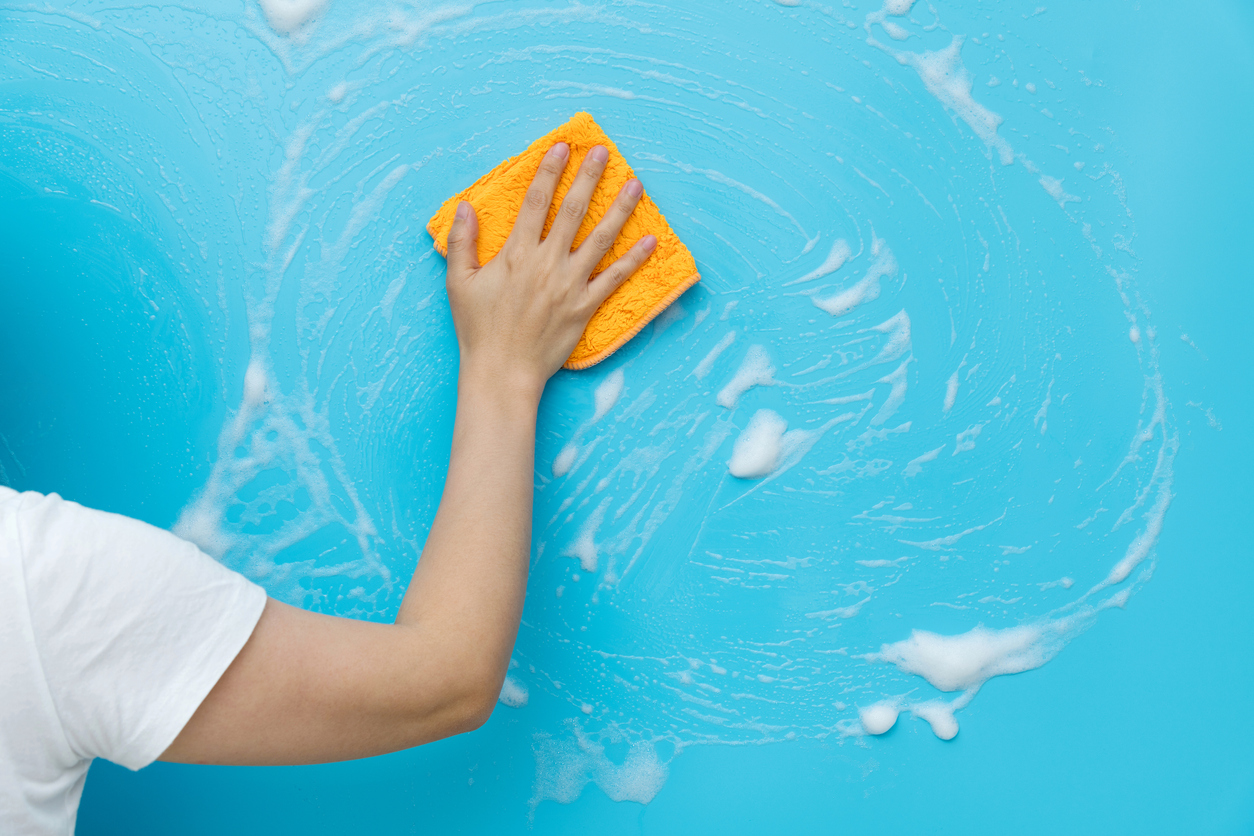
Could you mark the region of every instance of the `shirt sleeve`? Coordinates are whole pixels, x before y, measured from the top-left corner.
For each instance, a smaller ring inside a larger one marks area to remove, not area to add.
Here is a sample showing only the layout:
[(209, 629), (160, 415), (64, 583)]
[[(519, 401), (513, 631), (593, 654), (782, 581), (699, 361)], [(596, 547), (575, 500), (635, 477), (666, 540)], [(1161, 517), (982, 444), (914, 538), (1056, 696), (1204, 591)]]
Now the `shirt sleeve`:
[(33, 630), (44, 673), (67, 740), (82, 758), (102, 757), (134, 770), (146, 766), (168, 748), (251, 635), (266, 603), (264, 590), (171, 533), (130, 518), (86, 508), (53, 495), (27, 494), (18, 518)]

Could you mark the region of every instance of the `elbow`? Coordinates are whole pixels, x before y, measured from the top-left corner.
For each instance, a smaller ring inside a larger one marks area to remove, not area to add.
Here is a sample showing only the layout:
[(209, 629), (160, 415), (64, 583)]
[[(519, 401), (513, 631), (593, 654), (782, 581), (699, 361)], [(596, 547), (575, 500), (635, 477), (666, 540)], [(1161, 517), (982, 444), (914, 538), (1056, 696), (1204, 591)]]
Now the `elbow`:
[(477, 730), (487, 723), (495, 708), (498, 694), (485, 691), (472, 700), (468, 707), (465, 731), (473, 731)]
[(496, 675), (488, 676), (468, 676), (458, 689), (450, 710), (451, 720), (448, 736), (475, 731), (485, 725), (495, 709), (501, 686), (500, 677)]
[(460, 710), (460, 726), (455, 733), (461, 734), (476, 731), (488, 722), (488, 718), (492, 716), (493, 709), (497, 706), (497, 694), (490, 692), (486, 689), (481, 689), (474, 696), (464, 698)]

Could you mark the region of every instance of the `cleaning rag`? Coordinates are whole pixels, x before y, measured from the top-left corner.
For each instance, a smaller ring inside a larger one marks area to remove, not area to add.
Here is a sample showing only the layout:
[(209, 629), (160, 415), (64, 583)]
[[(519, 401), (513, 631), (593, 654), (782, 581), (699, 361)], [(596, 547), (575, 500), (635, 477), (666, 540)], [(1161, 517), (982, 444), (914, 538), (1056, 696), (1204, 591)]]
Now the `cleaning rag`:
[[(585, 154), (598, 144), (610, 152), (605, 169), (573, 245), (578, 246), (605, 213), (624, 184), (635, 174), (616, 146), (588, 113), (578, 113), (569, 121), (533, 143), (526, 151), (499, 164), (464, 191), (447, 200), (426, 225), (439, 252), (447, 256), (447, 238), (459, 201), (467, 201), (475, 208), (479, 223), (478, 254), (481, 265), (494, 257), (505, 243), (544, 154), (557, 142), (566, 142), (570, 149), (569, 161), (561, 179), (543, 232), (547, 236), (561, 201), (573, 181)], [(615, 242), (593, 273), (606, 269), (639, 239), (651, 233), (658, 238), (654, 254), (597, 309), (564, 367), (579, 370), (596, 364), (615, 352), (700, 278), (693, 258), (646, 192)]]

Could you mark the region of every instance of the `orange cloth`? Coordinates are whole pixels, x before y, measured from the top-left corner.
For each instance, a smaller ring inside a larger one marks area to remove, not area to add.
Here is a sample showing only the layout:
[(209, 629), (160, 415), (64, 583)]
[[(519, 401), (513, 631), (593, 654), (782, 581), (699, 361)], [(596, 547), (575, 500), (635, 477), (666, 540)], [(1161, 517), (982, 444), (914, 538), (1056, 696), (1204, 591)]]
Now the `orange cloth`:
[[(591, 201), (590, 208), (576, 236), (575, 247), (591, 232), (626, 182), (634, 176), (625, 158), (588, 113), (578, 113), (568, 122), (533, 143), (526, 151), (501, 163), (461, 193), (447, 200), (426, 225), (439, 252), (447, 256), (447, 236), (460, 200), (473, 204), (479, 221), (478, 256), (484, 264), (499, 252), (510, 232), (541, 159), (552, 145), (562, 140), (570, 145), (570, 157), (544, 228), (547, 236), (563, 196), (571, 185), (586, 153), (600, 143), (610, 152), (604, 173)], [(653, 233), (659, 241), (649, 260), (597, 309), (565, 366), (570, 369), (583, 369), (596, 364), (617, 350), (700, 278), (694, 260), (646, 192), (619, 237), (593, 273), (601, 271), (626, 252), (637, 239)]]

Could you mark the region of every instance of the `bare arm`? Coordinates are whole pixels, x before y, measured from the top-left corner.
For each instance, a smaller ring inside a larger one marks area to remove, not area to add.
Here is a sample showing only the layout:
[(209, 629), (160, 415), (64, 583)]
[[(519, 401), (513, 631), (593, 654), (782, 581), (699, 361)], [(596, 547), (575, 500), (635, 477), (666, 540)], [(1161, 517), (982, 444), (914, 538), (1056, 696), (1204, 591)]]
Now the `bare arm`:
[(307, 763), (356, 758), (398, 750), (478, 727), (490, 715), (504, 677), (522, 611), (530, 550), (535, 423), (542, 387), (569, 355), (596, 307), (648, 257), (657, 242), (649, 235), (606, 271), (588, 279), (639, 200), (639, 183), (630, 181), (592, 235), (574, 252), (570, 248), (605, 164), (604, 153), (589, 152), (547, 238), (540, 237), (569, 150), (561, 143), (544, 158), (509, 240), (498, 256), (481, 268), (476, 257), (478, 223), (472, 208), (463, 202), (449, 234), (448, 291), (461, 354), (456, 420), (447, 479), (438, 513), (393, 626), (314, 614), (270, 600), (252, 636), (162, 759), (187, 762), (247, 764)]

